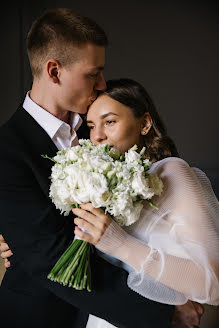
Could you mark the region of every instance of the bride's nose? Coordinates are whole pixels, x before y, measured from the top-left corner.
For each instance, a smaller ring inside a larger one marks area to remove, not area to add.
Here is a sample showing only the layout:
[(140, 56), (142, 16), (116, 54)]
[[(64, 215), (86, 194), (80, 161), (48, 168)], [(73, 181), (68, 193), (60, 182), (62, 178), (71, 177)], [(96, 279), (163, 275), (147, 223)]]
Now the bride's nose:
[(105, 130), (101, 128), (97, 128), (96, 126), (95, 131), (95, 132), (93, 136), (93, 137), (95, 141), (95, 142), (100, 143), (101, 143), (107, 139), (107, 137), (104, 131)]

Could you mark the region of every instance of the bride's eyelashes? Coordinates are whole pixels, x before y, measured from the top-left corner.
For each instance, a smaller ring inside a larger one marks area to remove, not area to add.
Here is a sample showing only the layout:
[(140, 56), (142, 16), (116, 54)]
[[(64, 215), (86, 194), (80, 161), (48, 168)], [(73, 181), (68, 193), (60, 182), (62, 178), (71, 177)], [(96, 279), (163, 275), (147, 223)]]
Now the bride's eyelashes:
[[(108, 120), (103, 124), (108, 125), (112, 125), (117, 122), (114, 120)], [(96, 126), (94, 125), (87, 125), (87, 126), (90, 130), (94, 128)]]
[(105, 124), (109, 125), (113, 125), (111, 124), (116, 123), (116, 121), (114, 120), (107, 120)]

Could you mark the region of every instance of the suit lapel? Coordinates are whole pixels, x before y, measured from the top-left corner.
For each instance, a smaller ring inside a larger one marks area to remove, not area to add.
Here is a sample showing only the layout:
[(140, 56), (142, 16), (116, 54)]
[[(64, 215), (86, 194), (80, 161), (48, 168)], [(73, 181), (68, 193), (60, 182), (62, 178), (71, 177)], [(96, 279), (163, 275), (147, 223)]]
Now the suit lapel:
[(20, 106), (12, 118), (11, 121), (13, 127), (13, 131), (15, 132), (17, 137), (21, 139), (22, 145), (22, 152), (24, 152), (24, 159), (31, 168), (41, 188), (48, 198), (49, 192), (51, 169), (54, 163), (48, 159), (44, 159), (41, 155), (47, 155), (50, 157), (54, 157), (58, 149), (48, 135), (44, 130), (32, 117), (29, 113), (24, 110), (22, 106)]
[[(43, 128), (35, 121), (31, 115), (20, 106), (16, 112), (13, 116), (11, 120), (13, 126), (13, 130), (16, 134), (22, 141), (23, 149), (26, 162), (27, 161), (43, 191), (48, 198), (49, 192), (51, 169), (54, 163), (48, 159), (44, 159), (41, 155), (47, 155), (50, 157), (54, 157), (58, 149)], [(88, 138), (88, 129), (84, 120), (80, 128), (77, 132), (79, 138)]]

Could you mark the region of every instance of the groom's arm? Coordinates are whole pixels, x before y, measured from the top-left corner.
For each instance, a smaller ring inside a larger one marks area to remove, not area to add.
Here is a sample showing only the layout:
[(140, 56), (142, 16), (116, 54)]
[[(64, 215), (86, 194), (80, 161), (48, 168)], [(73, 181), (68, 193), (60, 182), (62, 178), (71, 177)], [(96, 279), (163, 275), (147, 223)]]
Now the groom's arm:
[(14, 254), (11, 260), (13, 266), (17, 261), (30, 276), (44, 287), (64, 300), (86, 312), (94, 314), (107, 320), (120, 327), (133, 327), (137, 325), (139, 327), (168, 327), (173, 313), (173, 307), (166, 305), (153, 302), (144, 298), (132, 291), (127, 286), (127, 273), (120, 269), (93, 255), (93, 273), (94, 289), (91, 293), (84, 291), (78, 291), (47, 280), (47, 275), (60, 256), (67, 247), (74, 237), (73, 232), (73, 219), (61, 216), (49, 199), (45, 196), (40, 187), (37, 180), (34, 176), (31, 169), (22, 162), (1, 156), (0, 173), (0, 195), (1, 221), (1, 229)]

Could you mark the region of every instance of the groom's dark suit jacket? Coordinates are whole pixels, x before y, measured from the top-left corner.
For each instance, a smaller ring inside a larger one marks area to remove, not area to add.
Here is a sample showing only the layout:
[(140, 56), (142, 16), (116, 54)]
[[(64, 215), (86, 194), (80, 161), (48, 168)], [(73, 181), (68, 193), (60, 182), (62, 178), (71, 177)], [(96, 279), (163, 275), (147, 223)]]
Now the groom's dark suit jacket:
[[(77, 291), (71, 288), (62, 286), (47, 279), (47, 275), (60, 256), (74, 238), (74, 232), (73, 214), (66, 217), (60, 214), (48, 197), (52, 162), (42, 158), (41, 153), (52, 157), (57, 152), (57, 148), (47, 134), (25, 110), (20, 106), (14, 115), (0, 130), (0, 227), (0, 231), (4, 236), (14, 254), (10, 259), (12, 266), (7, 271), (0, 288), (0, 312), (1, 324), (4, 320), (8, 327), (30, 327), (53, 328), (65, 326), (79, 328), (85, 327), (88, 313), (92, 313), (105, 319), (119, 327), (157, 327), (161, 328), (169, 327), (174, 307), (153, 302), (142, 297), (127, 287), (127, 273), (123, 270), (112, 265), (100, 258), (94, 251), (92, 258), (93, 292)], [(86, 137), (81, 127), (79, 137)]]

